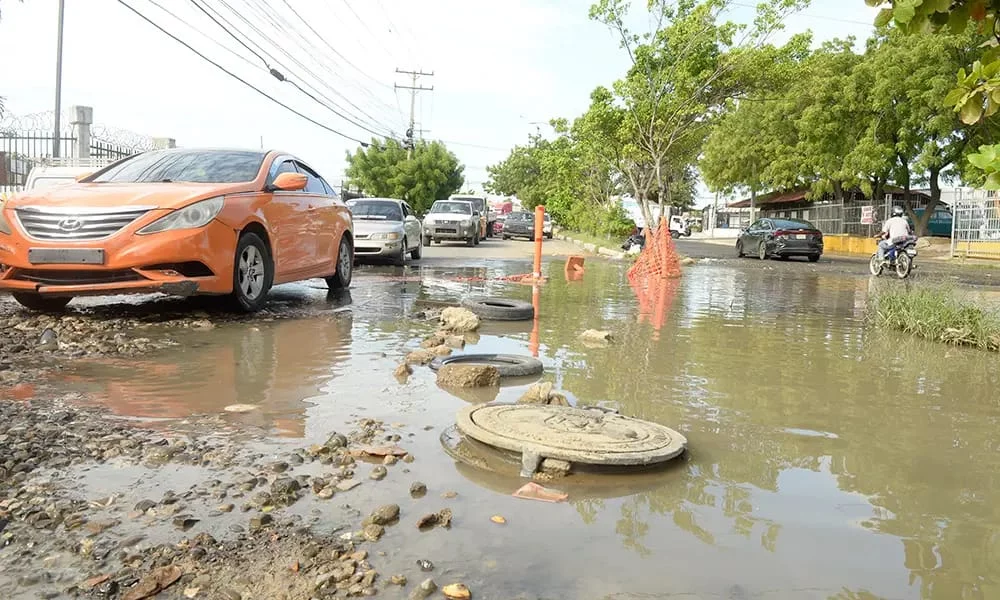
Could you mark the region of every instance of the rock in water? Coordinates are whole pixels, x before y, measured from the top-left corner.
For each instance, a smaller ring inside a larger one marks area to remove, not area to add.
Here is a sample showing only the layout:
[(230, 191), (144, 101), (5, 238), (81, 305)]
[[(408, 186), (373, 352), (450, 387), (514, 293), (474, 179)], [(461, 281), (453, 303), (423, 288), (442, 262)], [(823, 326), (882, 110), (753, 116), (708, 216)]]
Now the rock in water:
[(439, 369), (437, 376), (438, 385), (445, 388), (450, 387), (466, 388), (475, 387), (497, 387), (500, 383), (500, 376), (498, 370), (493, 365), (480, 365), (446, 364)]
[(452, 600), (469, 600), (471, 597), (471, 593), (467, 586), (461, 583), (456, 583), (445, 586), (442, 590), (446, 597)]
[(400, 508), (397, 504), (388, 504), (380, 507), (372, 512), (368, 519), (369, 522), (380, 525), (385, 525), (395, 521), (399, 518)]
[(443, 310), (440, 316), (440, 323), (444, 329), (451, 332), (462, 333), (475, 331), (479, 329), (480, 325), (480, 321), (479, 317), (467, 309), (459, 307), (448, 307)]
[(372, 523), (363, 527), (362, 533), (365, 540), (372, 542), (377, 542), (385, 532), (384, 526)]
[(249, 404), (233, 404), (225, 406), (223, 411), (234, 413), (245, 413), (257, 410), (257, 406)]
[(408, 381), (408, 377), (412, 375), (413, 371), (412, 367), (408, 364), (404, 362), (397, 367), (394, 372), (394, 377), (401, 383), (405, 383)]
[(425, 484), (418, 481), (411, 484), (410, 489), (410, 493), (411, 497), (418, 498), (423, 497), (427, 492), (427, 488)]
[(387, 470), (385, 466), (379, 465), (372, 469), (370, 476), (371, 479), (376, 481), (384, 479), (387, 475)]
[(421, 343), (421, 348), (432, 349), (445, 343), (445, 337), (439, 333), (435, 333), (426, 339)]
[(602, 345), (606, 345), (613, 341), (613, 338), (610, 332), (590, 329), (583, 332), (580, 336), (580, 340), (585, 344)]
[(433, 361), (437, 356), (433, 351), (426, 349), (419, 349), (411, 352), (406, 356), (405, 361), (408, 364), (426, 365)]
[(531, 385), (525, 393), (521, 397), (518, 402), (524, 404), (547, 404), (553, 389), (553, 382), (540, 382)]
[(412, 592), (409, 597), (410, 600), (422, 600), (431, 596), (437, 589), (437, 584), (431, 579), (426, 579), (421, 583), (419, 587)]

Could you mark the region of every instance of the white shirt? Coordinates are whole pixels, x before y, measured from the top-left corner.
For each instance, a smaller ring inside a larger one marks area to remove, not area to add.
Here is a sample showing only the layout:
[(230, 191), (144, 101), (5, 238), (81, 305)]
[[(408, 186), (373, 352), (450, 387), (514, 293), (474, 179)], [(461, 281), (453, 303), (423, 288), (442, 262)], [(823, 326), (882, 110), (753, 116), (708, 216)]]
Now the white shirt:
[(909, 224), (905, 217), (898, 216), (896, 217), (891, 217), (883, 223), (882, 232), (888, 234), (888, 239), (891, 240), (901, 237), (905, 237), (910, 235), (910, 231)]

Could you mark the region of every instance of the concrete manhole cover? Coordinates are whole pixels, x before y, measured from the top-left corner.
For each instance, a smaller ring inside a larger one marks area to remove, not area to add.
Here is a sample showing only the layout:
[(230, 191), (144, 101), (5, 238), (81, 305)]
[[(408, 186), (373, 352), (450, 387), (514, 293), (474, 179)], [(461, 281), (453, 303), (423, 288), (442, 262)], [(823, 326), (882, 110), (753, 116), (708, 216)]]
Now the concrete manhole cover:
[(683, 435), (665, 426), (616, 414), (570, 407), (522, 404), (497, 404), (491, 405), (468, 406), (459, 411), (456, 422), (458, 429), (470, 438), (495, 447), (521, 453), (525, 469), (530, 470), (530, 463), (545, 458), (553, 458), (575, 463), (599, 465), (646, 465), (669, 460), (684, 452), (688, 441)]

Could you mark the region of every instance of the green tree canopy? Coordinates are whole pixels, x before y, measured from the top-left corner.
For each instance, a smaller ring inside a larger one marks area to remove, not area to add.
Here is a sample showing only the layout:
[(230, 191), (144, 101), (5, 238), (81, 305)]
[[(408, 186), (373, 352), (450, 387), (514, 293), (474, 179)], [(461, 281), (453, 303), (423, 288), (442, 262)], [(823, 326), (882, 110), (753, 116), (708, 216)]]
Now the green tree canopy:
[(349, 184), (357, 187), (366, 194), (372, 196), (405, 199), (417, 213), (424, 213), (435, 200), (445, 198), (461, 189), (464, 182), (464, 169), (457, 157), (440, 142), (417, 142), (411, 157), (407, 158), (407, 150), (397, 140), (374, 140), (367, 148), (359, 148), (353, 153), (347, 153), (348, 168), (346, 172)]

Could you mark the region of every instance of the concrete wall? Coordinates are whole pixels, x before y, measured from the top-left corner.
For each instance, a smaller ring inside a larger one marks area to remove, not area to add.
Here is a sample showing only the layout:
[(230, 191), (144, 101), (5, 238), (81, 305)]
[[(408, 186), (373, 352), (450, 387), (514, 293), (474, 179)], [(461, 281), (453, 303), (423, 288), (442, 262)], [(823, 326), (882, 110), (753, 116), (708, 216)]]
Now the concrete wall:
[(868, 256), (877, 251), (877, 241), (872, 238), (846, 235), (829, 235), (824, 235), (824, 252), (839, 254), (850, 254)]

